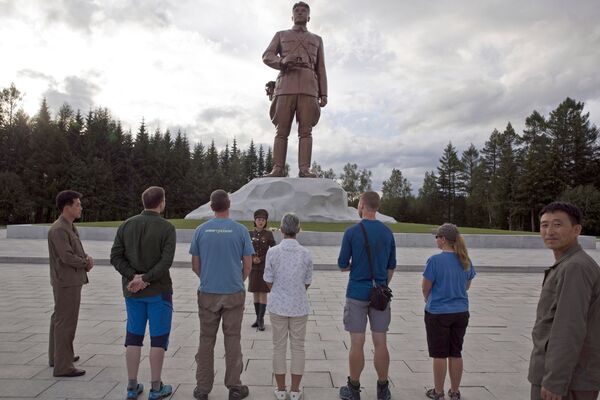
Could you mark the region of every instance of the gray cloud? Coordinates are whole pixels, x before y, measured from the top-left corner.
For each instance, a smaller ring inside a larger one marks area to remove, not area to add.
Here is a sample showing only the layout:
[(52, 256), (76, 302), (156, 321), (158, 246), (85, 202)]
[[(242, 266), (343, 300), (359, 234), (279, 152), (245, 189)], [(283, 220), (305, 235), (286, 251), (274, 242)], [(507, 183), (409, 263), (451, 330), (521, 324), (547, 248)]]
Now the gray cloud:
[(29, 69), (23, 69), (18, 71), (17, 72), (17, 76), (19, 77), (44, 80), (51, 84), (56, 84), (56, 80), (51, 76), (42, 72)]
[(15, 5), (16, 1), (17, 0), (2, 0), (4, 1), (0, 1), (0, 20), (5, 19), (11, 16), (15, 13), (16, 9)]
[(100, 2), (93, 0), (58, 0), (41, 4), (40, 8), (45, 14), (45, 19), (48, 24), (64, 23), (77, 30), (81, 30), (90, 33), (94, 25), (114, 22), (118, 23), (139, 24), (154, 28), (167, 26), (171, 24), (171, 10), (174, 3), (170, 0), (131, 0), (114, 3)]
[(84, 113), (94, 106), (94, 97), (99, 90), (98, 86), (91, 82), (76, 76), (70, 76), (64, 79), (65, 91), (58, 90), (55, 85), (51, 86), (44, 94), (44, 96), (47, 100), (48, 105), (52, 110), (56, 111), (65, 103), (69, 104), (74, 110), (80, 110)]

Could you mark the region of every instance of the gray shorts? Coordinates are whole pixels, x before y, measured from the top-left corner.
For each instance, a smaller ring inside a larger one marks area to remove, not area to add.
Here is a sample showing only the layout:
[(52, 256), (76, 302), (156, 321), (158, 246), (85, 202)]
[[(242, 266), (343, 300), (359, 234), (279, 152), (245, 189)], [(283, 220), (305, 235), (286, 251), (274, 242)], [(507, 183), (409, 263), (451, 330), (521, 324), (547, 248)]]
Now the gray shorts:
[(367, 316), (369, 321), (370, 327), (372, 332), (387, 332), (391, 319), (391, 314), (390, 303), (384, 311), (382, 311), (369, 307), (369, 302), (346, 298), (346, 303), (344, 309), (343, 320), (345, 330), (351, 333), (366, 333)]

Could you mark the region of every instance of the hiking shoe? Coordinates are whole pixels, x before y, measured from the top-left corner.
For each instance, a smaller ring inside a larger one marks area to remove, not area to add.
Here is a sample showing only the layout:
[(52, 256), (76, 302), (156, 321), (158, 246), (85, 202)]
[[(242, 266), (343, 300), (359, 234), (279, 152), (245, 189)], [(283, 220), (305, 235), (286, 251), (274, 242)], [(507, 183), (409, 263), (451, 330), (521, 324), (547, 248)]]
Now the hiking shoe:
[(275, 389), (274, 392), (275, 399), (280, 400), (286, 400), (288, 399), (288, 395), (287, 392), (288, 391)]
[(452, 392), (452, 391), (450, 388), (448, 391), (448, 395), (450, 399), (451, 400), (460, 400), (461, 397), (460, 392), (461, 391)]
[(355, 386), (351, 384), (350, 379), (349, 377), (348, 380), (347, 385), (340, 387), (339, 394), (340, 399), (345, 400), (360, 400), (360, 386), (356, 387)]
[(155, 390), (151, 389), (149, 392), (148, 396), (148, 400), (156, 400), (164, 398), (170, 396), (172, 393), (172, 386), (170, 385), (163, 385), (161, 381), (161, 385), (160, 390)]
[(297, 392), (291, 391), (289, 393), (289, 399), (292, 400), (301, 400), (303, 395), (303, 392), (301, 391)]
[(137, 399), (139, 395), (143, 392), (143, 385), (138, 383), (136, 388), (131, 389), (127, 389), (127, 394), (126, 399), (130, 400), (133, 399)]
[(426, 393), (425, 393), (428, 398), (436, 400), (443, 399), (445, 398), (445, 396), (443, 392), (439, 393), (436, 393), (435, 388), (434, 388), (427, 390)]
[(389, 381), (385, 381), (387, 382), (383, 384), (377, 382), (377, 400), (391, 400), (391, 395), (389, 387)]
[(248, 386), (244, 385), (240, 385), (242, 386), (231, 387), (229, 390), (229, 400), (239, 400), (245, 398), (249, 395), (249, 391)]
[(208, 394), (199, 392), (197, 387), (196, 387), (193, 392), (193, 397), (197, 400), (208, 400)]

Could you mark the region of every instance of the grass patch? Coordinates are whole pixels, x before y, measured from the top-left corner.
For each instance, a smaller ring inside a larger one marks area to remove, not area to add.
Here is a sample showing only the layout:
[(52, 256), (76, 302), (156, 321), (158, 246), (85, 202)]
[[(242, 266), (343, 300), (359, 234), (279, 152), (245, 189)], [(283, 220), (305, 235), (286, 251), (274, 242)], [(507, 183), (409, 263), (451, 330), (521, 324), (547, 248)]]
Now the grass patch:
[[(347, 222), (332, 223), (318, 222), (301, 222), (302, 231), (325, 232), (342, 232), (355, 223)], [(438, 226), (432, 225), (412, 223), (391, 223), (386, 225), (390, 227), (393, 232), (398, 233), (431, 233), (431, 230)], [(518, 231), (511, 231), (495, 229), (461, 227), (460, 230), (462, 234), (494, 234), (517, 235), (536, 235), (538, 233)], [(171, 219), (170, 222), (174, 224), (177, 229), (194, 229), (206, 220)], [(102, 222), (91, 222), (77, 223), (77, 226), (88, 227), (118, 227), (123, 221), (104, 221)], [(253, 221), (238, 221), (249, 229), (253, 228)], [(270, 221), (268, 225), (271, 228), (278, 228), (278, 223)]]

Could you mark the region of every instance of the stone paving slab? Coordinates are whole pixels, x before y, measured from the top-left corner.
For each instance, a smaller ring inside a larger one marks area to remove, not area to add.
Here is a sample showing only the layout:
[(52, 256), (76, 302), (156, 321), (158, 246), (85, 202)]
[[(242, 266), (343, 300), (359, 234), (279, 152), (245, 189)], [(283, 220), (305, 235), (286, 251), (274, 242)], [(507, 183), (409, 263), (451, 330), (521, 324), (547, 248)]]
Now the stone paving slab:
[[(77, 354), (82, 357), (78, 365), (89, 373), (79, 378), (54, 378), (47, 364), (47, 331), (53, 304), (47, 265), (17, 264), (0, 264), (0, 377), (0, 398), (75, 399), (122, 399), (126, 382), (124, 353), (125, 315), (119, 276), (112, 268), (99, 266), (90, 273), (90, 284), (84, 287), (80, 318), (75, 344)], [(530, 335), (543, 274), (499, 273), (479, 273), (470, 292), (471, 318), (465, 341), (464, 355), (463, 399), (472, 400), (528, 398), (529, 387), (526, 377), (531, 344)], [(312, 310), (307, 326), (306, 373), (303, 382), (306, 399), (336, 399), (339, 387), (346, 381), (349, 338), (343, 329), (342, 315), (347, 275), (332, 271), (317, 271), (309, 293)], [(392, 319), (388, 339), (391, 356), (390, 378), (394, 399), (422, 399), (425, 388), (432, 385), (431, 362), (427, 353), (419, 273), (403, 272), (395, 275), (391, 285), (395, 295), (392, 304)], [(172, 270), (174, 285), (174, 316), (170, 347), (166, 355), (163, 378), (175, 388), (171, 399), (191, 399), (195, 380), (195, 360), (199, 330), (196, 306), (197, 278), (186, 268)], [(250, 399), (271, 399), (274, 382), (271, 372), (271, 334), (268, 320), (266, 332), (259, 332), (249, 326), (253, 320), (252, 297), (247, 295), (242, 335), (244, 362), (243, 381), (250, 385)], [(225, 399), (227, 394), (223, 385), (224, 369), (223, 339), (219, 336), (215, 351), (215, 386), (210, 399)], [(366, 367), (362, 377), (363, 399), (375, 399), (375, 373), (372, 365), (373, 349), (369, 337), (365, 349)], [(149, 385), (148, 346), (144, 346), (140, 370), (140, 381)]]

